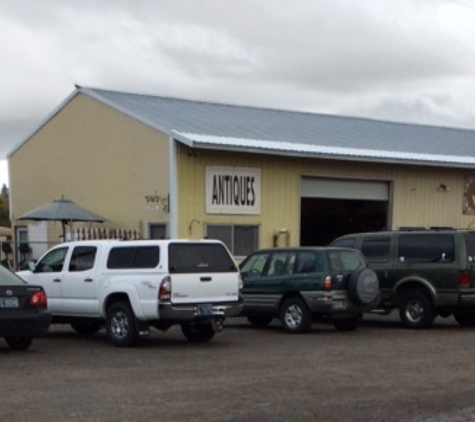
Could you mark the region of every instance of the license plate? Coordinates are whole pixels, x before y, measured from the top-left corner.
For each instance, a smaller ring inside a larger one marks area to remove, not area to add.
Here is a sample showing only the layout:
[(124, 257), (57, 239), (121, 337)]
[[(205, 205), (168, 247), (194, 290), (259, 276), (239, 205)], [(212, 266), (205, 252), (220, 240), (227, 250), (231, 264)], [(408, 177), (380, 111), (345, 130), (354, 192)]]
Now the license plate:
[(0, 298), (0, 308), (18, 308), (19, 304), (18, 303), (18, 298), (16, 297), (4, 297)]
[(332, 308), (335, 310), (342, 310), (346, 308), (346, 304), (345, 301), (334, 301), (333, 304)]
[(210, 304), (205, 304), (201, 305), (198, 305), (197, 310), (198, 315), (208, 315), (212, 314), (212, 305)]

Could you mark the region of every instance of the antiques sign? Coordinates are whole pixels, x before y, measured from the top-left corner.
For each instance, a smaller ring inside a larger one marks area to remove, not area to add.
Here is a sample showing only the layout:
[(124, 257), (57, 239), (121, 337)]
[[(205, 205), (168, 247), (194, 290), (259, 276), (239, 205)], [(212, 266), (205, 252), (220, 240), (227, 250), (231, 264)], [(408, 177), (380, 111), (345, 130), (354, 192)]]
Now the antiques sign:
[(465, 176), (464, 183), (463, 211), (463, 214), (468, 215), (475, 215), (475, 176)]
[(206, 212), (210, 214), (260, 214), (261, 188), (261, 171), (259, 169), (224, 167), (206, 167)]

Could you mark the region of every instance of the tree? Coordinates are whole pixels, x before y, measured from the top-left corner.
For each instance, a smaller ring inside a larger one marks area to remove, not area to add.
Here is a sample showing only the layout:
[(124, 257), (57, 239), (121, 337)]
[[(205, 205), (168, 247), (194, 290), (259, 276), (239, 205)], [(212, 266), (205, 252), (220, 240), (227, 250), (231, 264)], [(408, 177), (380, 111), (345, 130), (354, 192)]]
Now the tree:
[(11, 222), (9, 216), (9, 190), (5, 183), (3, 184), (0, 195), (0, 226), (5, 227), (11, 227)]

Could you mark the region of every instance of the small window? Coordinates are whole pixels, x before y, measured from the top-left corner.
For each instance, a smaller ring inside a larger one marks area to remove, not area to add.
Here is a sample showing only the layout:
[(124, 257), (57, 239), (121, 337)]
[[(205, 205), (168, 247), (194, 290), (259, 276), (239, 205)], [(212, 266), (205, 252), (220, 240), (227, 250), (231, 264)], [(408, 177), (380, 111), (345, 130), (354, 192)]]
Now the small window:
[(339, 239), (338, 239), (331, 243), (331, 246), (334, 247), (338, 247), (355, 248), (356, 246), (356, 238), (354, 237), (347, 237)]
[(254, 251), (258, 249), (258, 225), (218, 225), (208, 224), (206, 227), (206, 238), (221, 240), (228, 248), (234, 256), (242, 256), (244, 257), (249, 255)]
[(307, 251), (298, 253), (297, 261), (295, 269), (295, 273), (303, 274), (306, 273), (322, 272), (324, 269), (323, 254), (320, 252), (316, 253), (314, 252)]
[(88, 246), (80, 246), (74, 248), (71, 258), (69, 269), (70, 272), (77, 272), (86, 271), (92, 269), (94, 265), (97, 249), (96, 247)]
[(398, 252), (398, 256), (406, 262), (429, 263), (446, 263), (453, 262), (454, 258), (454, 237), (450, 234), (408, 234), (399, 236)]
[[(277, 253), (273, 253), (269, 262), (269, 268), (268, 266), (267, 276), (280, 276), (290, 274), (293, 266), (289, 264), (289, 261), (292, 262), (295, 260), (295, 254), (283, 253), (282, 251)], [(291, 267), (289, 272), (289, 265)]]
[(64, 262), (66, 256), (68, 251), (68, 247), (64, 247), (62, 248), (58, 248), (51, 251), (41, 259), (35, 267), (34, 273), (42, 273), (61, 272), (63, 268)]
[(238, 272), (236, 265), (224, 246), (218, 243), (211, 243), (207, 244), (201, 243), (171, 243), (169, 246), (169, 266), (170, 272), (177, 273), (195, 273)]
[(166, 224), (162, 223), (153, 223), (149, 224), (149, 238), (152, 239), (166, 239), (167, 233), (166, 228), (167, 228)]
[(373, 238), (364, 238), (361, 248), (362, 253), (366, 257), (368, 261), (373, 262), (386, 262), (389, 260), (391, 239), (388, 237), (375, 237)]
[(121, 269), (144, 268), (155, 268), (158, 264), (160, 255), (158, 246), (128, 246), (124, 247), (116, 247), (111, 249), (108, 257), (107, 266), (108, 269)]

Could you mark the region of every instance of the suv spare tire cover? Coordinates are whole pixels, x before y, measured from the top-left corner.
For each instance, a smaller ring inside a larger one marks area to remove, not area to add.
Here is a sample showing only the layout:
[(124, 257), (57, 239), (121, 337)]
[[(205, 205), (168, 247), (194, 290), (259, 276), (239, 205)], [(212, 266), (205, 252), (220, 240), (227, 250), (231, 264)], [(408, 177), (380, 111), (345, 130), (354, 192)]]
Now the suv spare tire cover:
[(354, 302), (365, 305), (371, 304), (373, 302), (379, 297), (379, 281), (376, 273), (371, 268), (365, 268), (363, 269), (354, 271), (350, 276), (348, 287), (350, 297)]

